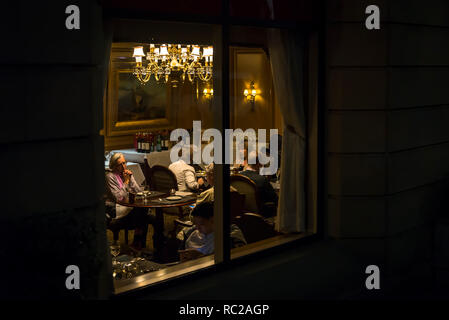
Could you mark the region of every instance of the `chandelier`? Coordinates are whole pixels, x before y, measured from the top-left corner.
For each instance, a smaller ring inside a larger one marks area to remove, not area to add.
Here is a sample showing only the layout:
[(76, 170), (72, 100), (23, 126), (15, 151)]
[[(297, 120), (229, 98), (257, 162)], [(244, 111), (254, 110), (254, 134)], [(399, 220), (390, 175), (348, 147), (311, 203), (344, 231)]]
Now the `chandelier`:
[[(186, 75), (190, 82), (193, 82), (196, 77), (203, 81), (207, 82), (212, 78), (213, 56), (213, 46), (202, 47), (198, 45), (164, 44), (159, 45), (151, 44), (145, 56), (143, 46), (134, 47), (134, 51), (133, 56), (136, 60), (136, 65), (133, 70), (133, 73), (142, 84), (147, 83), (150, 79), (152, 74), (158, 82), (161, 78), (167, 83), (172, 76), (177, 75), (184, 82)], [(177, 80), (174, 80), (174, 86), (176, 86)], [(144, 64), (143, 60), (144, 56), (146, 60)]]

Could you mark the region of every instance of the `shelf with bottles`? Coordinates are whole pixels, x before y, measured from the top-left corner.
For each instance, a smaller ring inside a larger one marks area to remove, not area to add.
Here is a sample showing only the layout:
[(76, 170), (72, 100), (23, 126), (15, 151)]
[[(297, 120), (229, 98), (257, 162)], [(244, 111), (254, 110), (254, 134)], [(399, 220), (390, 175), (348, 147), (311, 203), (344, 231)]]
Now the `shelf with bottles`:
[(163, 130), (159, 130), (140, 132), (136, 133), (134, 137), (134, 147), (137, 152), (142, 153), (160, 152), (170, 149), (170, 132), (167, 128)]

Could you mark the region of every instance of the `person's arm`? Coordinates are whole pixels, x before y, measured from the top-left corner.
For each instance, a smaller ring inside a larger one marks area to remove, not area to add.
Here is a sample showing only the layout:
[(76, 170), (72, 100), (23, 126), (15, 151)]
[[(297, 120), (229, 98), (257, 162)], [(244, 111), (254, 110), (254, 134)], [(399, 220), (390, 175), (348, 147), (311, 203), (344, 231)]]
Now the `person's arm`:
[(184, 173), (185, 178), (185, 182), (188, 188), (193, 190), (197, 190), (199, 188), (199, 184), (196, 180), (194, 172), (190, 170), (185, 170)]
[(230, 228), (231, 230), (230, 234), (231, 248), (235, 248), (243, 246), (247, 244), (246, 240), (242, 232), (238, 226), (234, 224), (231, 224)]
[(108, 189), (109, 187), (110, 192), (113, 197), (115, 202), (120, 201), (126, 198), (128, 192), (127, 192), (126, 188), (120, 188), (120, 185), (116, 178), (114, 174), (108, 174), (106, 177), (106, 182)]
[(130, 179), (128, 186), (128, 189), (135, 193), (143, 191), (142, 190), (142, 189), (137, 183), (135, 180), (134, 175), (132, 175), (131, 174)]

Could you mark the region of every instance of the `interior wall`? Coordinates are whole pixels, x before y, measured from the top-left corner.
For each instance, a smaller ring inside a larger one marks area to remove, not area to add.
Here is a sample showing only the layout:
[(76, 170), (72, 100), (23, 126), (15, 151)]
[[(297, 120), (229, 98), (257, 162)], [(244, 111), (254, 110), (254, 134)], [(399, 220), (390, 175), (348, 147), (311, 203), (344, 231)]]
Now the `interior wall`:
[[(263, 49), (257, 48), (232, 47), (230, 56), (232, 61), (230, 67), (232, 71), (231, 82), (232, 91), (231, 92), (231, 127), (245, 130), (249, 128), (260, 129), (267, 129), (274, 128), (275, 124), (275, 109), (271, 73), (268, 59)], [(254, 87), (257, 91), (257, 95), (253, 104), (247, 100), (243, 93), (246, 88), (251, 92), (250, 83), (254, 81)]]

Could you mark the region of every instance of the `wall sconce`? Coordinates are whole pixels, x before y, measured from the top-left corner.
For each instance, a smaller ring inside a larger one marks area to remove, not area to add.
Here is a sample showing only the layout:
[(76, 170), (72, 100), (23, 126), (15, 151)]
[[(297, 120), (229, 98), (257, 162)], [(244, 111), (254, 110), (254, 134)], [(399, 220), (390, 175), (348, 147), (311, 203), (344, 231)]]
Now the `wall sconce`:
[(244, 90), (244, 95), (251, 104), (251, 110), (254, 111), (255, 101), (255, 100), (257, 93), (256, 89), (254, 87), (254, 81), (251, 81), (249, 90), (247, 89)]
[(207, 99), (211, 99), (213, 96), (213, 89), (211, 89), (205, 88), (203, 91), (203, 96)]
[(203, 96), (205, 100), (209, 102), (209, 107), (211, 107), (212, 103), (213, 93), (213, 89), (211, 88), (204, 88), (203, 92)]

